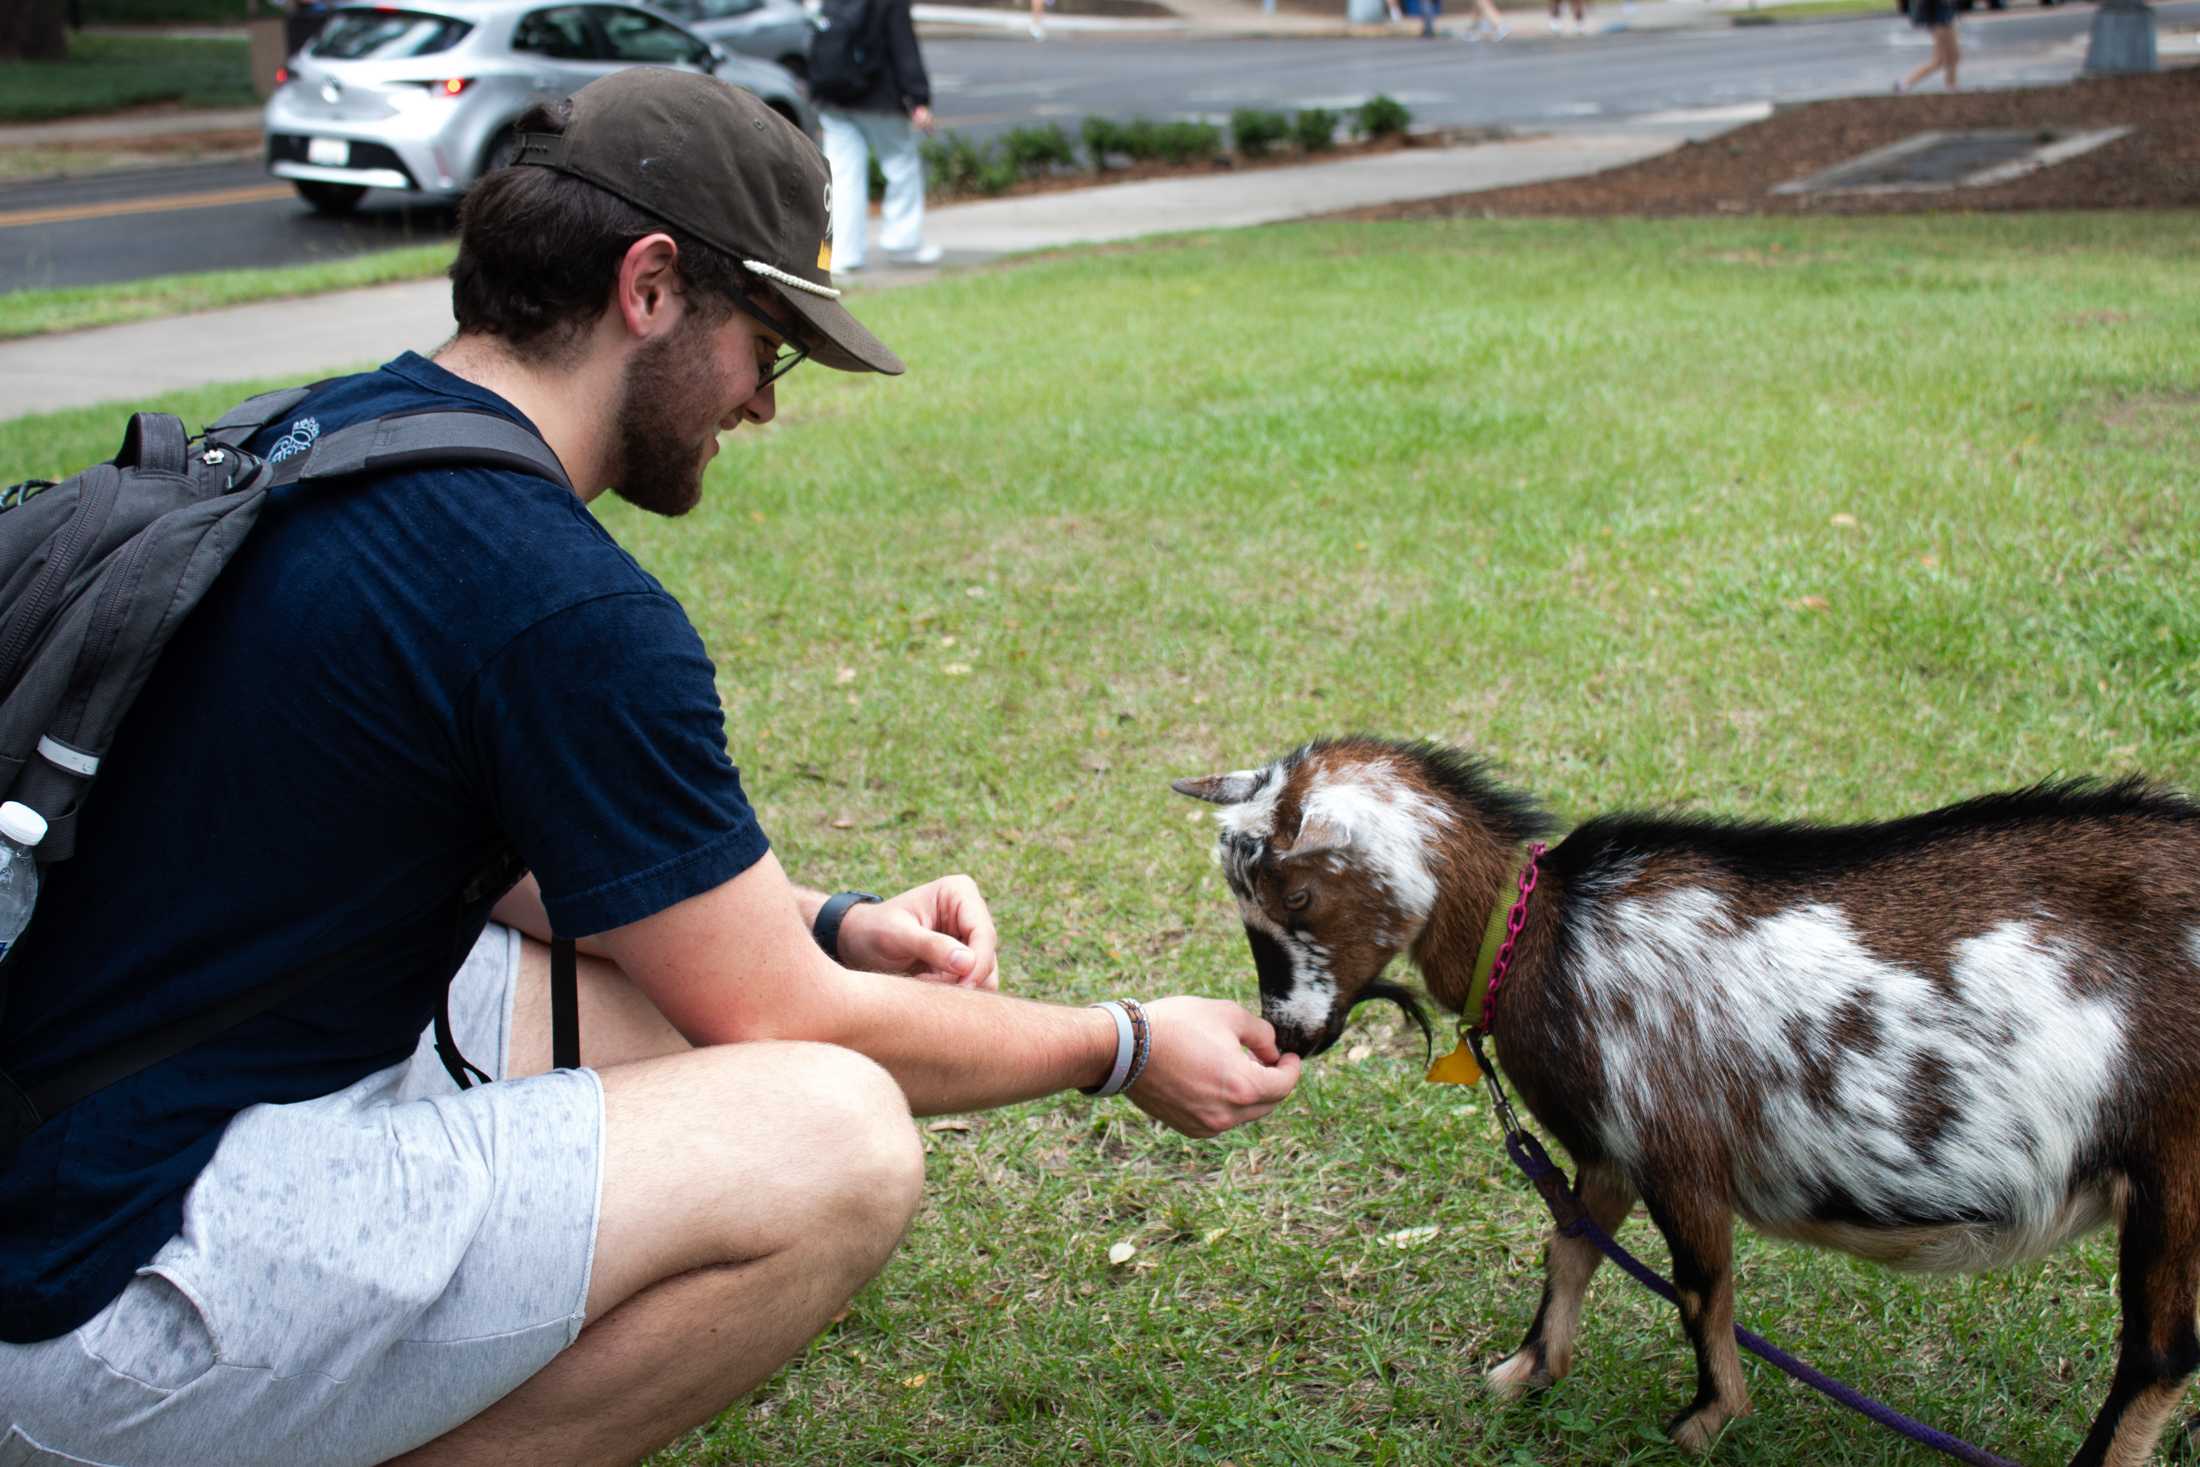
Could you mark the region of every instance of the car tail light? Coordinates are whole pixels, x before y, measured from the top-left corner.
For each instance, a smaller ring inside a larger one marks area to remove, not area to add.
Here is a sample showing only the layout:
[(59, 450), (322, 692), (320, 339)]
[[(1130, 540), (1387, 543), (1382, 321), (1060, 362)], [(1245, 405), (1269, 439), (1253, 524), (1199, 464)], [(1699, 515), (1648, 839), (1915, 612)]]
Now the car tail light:
[(279, 66), (275, 72), (274, 79), (276, 85), (280, 86), (288, 83), (292, 78), (289, 68), (285, 66)]
[(471, 78), (448, 78), (430, 85), (431, 91), (444, 96), (456, 96), (463, 92), (471, 83)]

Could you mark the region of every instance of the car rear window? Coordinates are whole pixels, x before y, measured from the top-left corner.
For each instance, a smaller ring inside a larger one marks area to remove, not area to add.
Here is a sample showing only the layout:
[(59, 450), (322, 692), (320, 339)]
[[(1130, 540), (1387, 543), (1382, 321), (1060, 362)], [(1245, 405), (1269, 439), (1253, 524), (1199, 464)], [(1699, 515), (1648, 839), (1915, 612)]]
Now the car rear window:
[(446, 16), (395, 9), (341, 9), (332, 15), (309, 48), (311, 55), (332, 60), (399, 59), (430, 55), (449, 49), (473, 29), (471, 23)]

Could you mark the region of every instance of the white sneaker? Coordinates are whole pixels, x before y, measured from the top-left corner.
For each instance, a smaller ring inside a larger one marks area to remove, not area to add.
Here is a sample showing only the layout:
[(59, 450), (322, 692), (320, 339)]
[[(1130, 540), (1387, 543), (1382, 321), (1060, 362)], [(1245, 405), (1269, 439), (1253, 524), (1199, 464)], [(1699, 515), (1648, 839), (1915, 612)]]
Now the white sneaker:
[(901, 264), (925, 266), (936, 264), (943, 258), (944, 249), (936, 244), (929, 243), (908, 251), (895, 251), (889, 252), (891, 258), (897, 263)]
[(1035, 21), (1029, 23), (1028, 28), (1029, 37), (1035, 41), (1043, 41), (1047, 38), (1045, 28), (1042, 23)]
[(1571, 33), (1571, 24), (1564, 16), (1554, 16), (1549, 20), (1548, 27), (1549, 32), (1554, 35), (1565, 35)]

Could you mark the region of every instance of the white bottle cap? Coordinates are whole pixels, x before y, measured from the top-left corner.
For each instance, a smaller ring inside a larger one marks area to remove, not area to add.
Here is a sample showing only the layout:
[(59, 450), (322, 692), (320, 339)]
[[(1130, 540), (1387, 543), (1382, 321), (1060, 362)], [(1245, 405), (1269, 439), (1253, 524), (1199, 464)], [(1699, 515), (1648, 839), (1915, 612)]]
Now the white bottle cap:
[(10, 801), (0, 804), (0, 833), (23, 847), (34, 847), (43, 840), (48, 830), (47, 821), (38, 812), (19, 802)]

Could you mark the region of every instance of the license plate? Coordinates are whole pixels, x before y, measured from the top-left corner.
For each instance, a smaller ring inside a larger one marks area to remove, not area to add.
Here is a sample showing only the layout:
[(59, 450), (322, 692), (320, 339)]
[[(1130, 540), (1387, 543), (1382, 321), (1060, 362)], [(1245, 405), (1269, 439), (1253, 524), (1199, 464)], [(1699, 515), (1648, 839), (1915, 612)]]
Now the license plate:
[(334, 167), (349, 166), (349, 144), (346, 139), (310, 138), (307, 145), (307, 161), (314, 165)]

